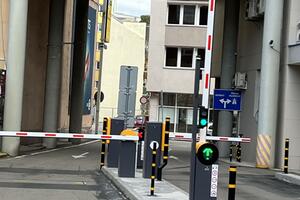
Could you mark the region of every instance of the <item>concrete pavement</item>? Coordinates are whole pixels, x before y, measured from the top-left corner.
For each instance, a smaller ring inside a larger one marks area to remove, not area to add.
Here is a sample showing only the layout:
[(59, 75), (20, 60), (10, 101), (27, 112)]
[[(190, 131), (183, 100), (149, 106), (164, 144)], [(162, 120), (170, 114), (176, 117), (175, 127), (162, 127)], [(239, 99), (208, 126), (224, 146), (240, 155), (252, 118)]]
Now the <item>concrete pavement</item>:
[(93, 141), (88, 143), (75, 146), (71, 146), (65, 145), (61, 148), (52, 150), (46, 150), (39, 152), (31, 152), (27, 154), (13, 158), (0, 159), (0, 200), (56, 200), (60, 199), (67, 200), (120, 200), (127, 199), (112, 183), (103, 173), (99, 171), (99, 164), (100, 160), (99, 155), (100, 143)]
[(150, 197), (150, 179), (146, 179), (142, 177), (142, 171), (137, 169), (135, 178), (122, 178), (118, 177), (118, 169), (110, 168), (102, 168), (103, 172), (115, 183), (117, 187), (121, 189), (127, 197), (128, 197), (132, 200), (168, 200), (172, 199), (173, 200), (188, 200), (188, 194), (175, 186), (164, 180), (162, 181), (155, 181), (155, 195)]
[[(275, 175), (278, 171), (268, 170), (263, 170), (254, 168), (250, 166), (247, 167), (243, 166), (239, 166), (237, 170), (237, 182), (236, 199), (239, 200), (293, 200), (300, 199), (300, 186), (284, 182), (276, 179)], [(191, 143), (187, 142), (171, 141), (170, 144), (170, 158), (169, 163), (163, 174), (164, 179), (185, 191), (188, 192), (189, 188), (190, 157)], [(220, 161), (219, 164), (219, 172), (218, 195), (218, 200), (227, 200), (228, 171), (230, 164)]]

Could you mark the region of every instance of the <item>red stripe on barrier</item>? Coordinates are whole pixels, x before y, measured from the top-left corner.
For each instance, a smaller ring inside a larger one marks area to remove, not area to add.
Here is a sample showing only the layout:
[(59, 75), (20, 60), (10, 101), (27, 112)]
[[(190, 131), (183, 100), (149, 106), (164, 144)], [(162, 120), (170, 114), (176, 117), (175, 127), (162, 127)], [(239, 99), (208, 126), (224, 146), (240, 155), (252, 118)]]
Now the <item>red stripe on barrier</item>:
[(212, 36), (210, 34), (208, 37), (208, 49), (210, 52), (211, 48), (212, 40)]
[(241, 141), (244, 142), (251, 142), (251, 138), (242, 138)]
[(210, 6), (210, 11), (214, 11), (214, 0), (211, 0), (210, 3), (211, 3)]
[(16, 133), (17, 136), (27, 136), (29, 134), (27, 133)]
[(205, 89), (208, 89), (209, 83), (209, 74), (206, 74), (205, 83)]
[(113, 137), (109, 136), (101, 136), (102, 139), (111, 139)]
[(80, 135), (77, 134), (72, 136), (75, 138), (84, 138), (84, 135)]
[(47, 137), (55, 137), (57, 135), (55, 134), (51, 134), (49, 133), (44, 135)]
[(228, 141), (228, 138), (222, 137), (220, 137), (220, 140), (223, 141)]

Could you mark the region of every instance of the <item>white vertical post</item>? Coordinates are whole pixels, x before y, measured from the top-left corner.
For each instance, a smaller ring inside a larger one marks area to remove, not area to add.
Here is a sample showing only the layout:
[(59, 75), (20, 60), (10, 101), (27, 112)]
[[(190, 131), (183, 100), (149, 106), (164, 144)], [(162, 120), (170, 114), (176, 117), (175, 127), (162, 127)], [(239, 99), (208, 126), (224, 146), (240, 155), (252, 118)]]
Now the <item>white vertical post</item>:
[[(15, 131), (20, 131), (21, 129), (22, 112), (23, 90), (24, 71), (25, 65), (26, 43), (28, 2), (29, 0), (10, 0), (9, 21), (9, 28), (8, 49), (6, 89), (5, 103), (4, 116), (4, 130)], [(17, 156), (19, 148), (20, 138), (3, 137), (2, 144), (2, 151), (6, 152), (12, 156)]]
[(210, 78), (211, 66), (212, 56), (213, 36), (214, 26), (215, 6), (215, 0), (209, 0), (208, 13), (207, 35), (206, 42), (205, 64), (205, 67), (202, 75), (203, 83), (204, 83), (202, 86), (203, 90), (202, 101), (202, 106), (206, 107), (204, 108), (209, 108), (209, 104), (210, 84)]

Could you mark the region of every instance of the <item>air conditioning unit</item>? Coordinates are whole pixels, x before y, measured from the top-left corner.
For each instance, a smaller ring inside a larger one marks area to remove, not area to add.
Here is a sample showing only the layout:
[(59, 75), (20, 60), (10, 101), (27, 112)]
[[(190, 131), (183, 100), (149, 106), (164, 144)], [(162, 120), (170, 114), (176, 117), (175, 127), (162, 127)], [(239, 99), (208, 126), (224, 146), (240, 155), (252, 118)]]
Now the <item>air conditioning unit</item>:
[(247, 75), (248, 74), (244, 73), (237, 72), (234, 77), (233, 82), (233, 84), (234, 88), (239, 89), (247, 89)]
[(257, 4), (258, 8), (258, 14), (263, 16), (265, 12), (265, 1), (267, 0), (258, 0)]
[(249, 20), (258, 20), (262, 18), (264, 14), (265, 2), (265, 0), (246, 0), (246, 19)]

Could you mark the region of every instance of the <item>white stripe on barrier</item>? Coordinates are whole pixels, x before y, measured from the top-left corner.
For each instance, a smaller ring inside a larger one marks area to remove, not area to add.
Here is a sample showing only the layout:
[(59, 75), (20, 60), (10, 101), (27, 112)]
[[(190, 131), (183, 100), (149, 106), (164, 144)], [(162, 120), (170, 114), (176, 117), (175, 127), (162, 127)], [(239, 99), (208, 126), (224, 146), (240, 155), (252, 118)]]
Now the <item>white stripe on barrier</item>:
[[(233, 142), (250, 143), (251, 142), (251, 138), (245, 137), (232, 137), (214, 136), (206, 136), (206, 140), (217, 141), (229, 142)], [(177, 140), (184, 141), (191, 141), (192, 137), (192, 134), (190, 133), (170, 133), (170, 138)], [(198, 138), (199, 140), (199, 137)]]
[(84, 139), (101, 140), (106, 139), (113, 140), (132, 141), (137, 141), (139, 140), (138, 136), (131, 136), (111, 135), (100, 135), (90, 134), (70, 133), (54, 133), (34, 132), (22, 132), (4, 131), (0, 131), (0, 136), (15, 137), (33, 137), (52, 138), (68, 138), (72, 139), (73, 138)]

